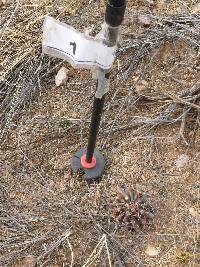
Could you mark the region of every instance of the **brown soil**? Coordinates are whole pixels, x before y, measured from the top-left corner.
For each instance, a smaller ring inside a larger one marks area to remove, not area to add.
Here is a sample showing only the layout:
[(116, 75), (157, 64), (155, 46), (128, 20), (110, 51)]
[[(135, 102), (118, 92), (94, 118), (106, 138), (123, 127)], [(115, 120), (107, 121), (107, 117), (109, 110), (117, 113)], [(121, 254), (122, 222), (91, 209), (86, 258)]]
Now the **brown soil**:
[[(180, 138), (180, 122), (155, 126), (143, 125), (109, 133), (111, 124), (113, 128), (128, 125), (133, 117), (153, 117), (164, 109), (170, 100), (156, 100), (162, 95), (168, 96), (192, 87), (199, 80), (199, 50), (186, 41), (180, 38), (171, 42), (166, 42), (153, 50), (131, 71), (125, 80), (123, 72), (116, 76), (117, 61), (120, 67), (135, 53), (130, 48), (119, 55), (115, 64), (109, 93), (107, 97), (105, 109), (97, 145), (106, 157), (106, 169), (100, 183), (89, 186), (81, 179), (81, 175), (72, 175), (70, 168), (70, 160), (73, 154), (78, 148), (86, 146), (92, 102), (95, 85), (88, 71), (75, 71), (66, 63), (62, 63), (71, 71), (67, 84), (56, 88), (53, 74), (46, 88), (41, 88), (40, 92), (32, 99), (29, 107), (25, 107), (15, 119), (13, 128), (8, 133), (0, 151), (0, 165), (1, 173), (0, 196), (1, 205), (0, 218), (1, 253), (0, 258), (1, 266), (22, 266), (23, 256), (32, 255), (38, 259), (38, 266), (59, 267), (70, 266), (72, 254), (74, 259), (73, 266), (89, 266), (84, 265), (104, 233), (106, 237), (102, 251), (90, 266), (108, 266), (110, 257), (112, 266), (157, 266), (161, 267), (200, 266), (199, 225), (200, 132), (198, 111), (191, 109), (186, 119), (186, 125), (184, 129), (184, 138)], [(129, 185), (146, 194), (156, 212), (153, 221), (148, 227), (131, 232), (122, 227), (116, 227), (116, 222), (111, 216), (110, 205), (118, 186)], [(156, 16), (163, 15), (169, 16), (182, 12), (192, 12), (194, 6), (197, 1), (159, 1), (152, 5), (144, 1), (129, 1), (127, 16), (122, 31), (122, 37), (124, 42), (133, 36), (140, 36), (148, 31), (148, 27), (143, 27), (131, 13), (149, 11)], [(91, 11), (80, 2), (75, 12), (88, 17), (88, 24), (96, 26), (101, 21), (104, 5), (102, 0), (100, 10), (95, 3), (91, 3)], [(189, 156), (183, 167), (177, 167), (176, 160), (183, 154)], [(152, 246), (158, 250), (157, 257), (150, 257), (146, 252), (147, 246)], [(184, 106), (179, 103), (176, 112), (177, 117), (183, 112)], [(68, 230), (72, 233), (62, 241), (63, 234)]]

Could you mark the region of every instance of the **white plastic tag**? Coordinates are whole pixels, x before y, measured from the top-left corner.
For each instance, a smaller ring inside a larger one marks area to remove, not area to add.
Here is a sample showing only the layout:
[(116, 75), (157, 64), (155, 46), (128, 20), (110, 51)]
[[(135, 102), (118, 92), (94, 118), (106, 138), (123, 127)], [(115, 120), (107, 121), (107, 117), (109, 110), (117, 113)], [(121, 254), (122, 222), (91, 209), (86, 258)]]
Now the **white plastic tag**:
[(78, 68), (85, 68), (90, 69), (95, 67), (99, 67), (103, 69), (107, 70), (111, 68), (115, 57), (116, 47), (108, 47), (100, 41), (93, 38), (85, 35), (79, 32), (70, 26), (63, 23), (57, 21), (51, 17), (47, 16), (45, 19), (43, 27), (43, 42), (42, 40), (43, 53), (45, 53), (68, 61), (73, 67)]

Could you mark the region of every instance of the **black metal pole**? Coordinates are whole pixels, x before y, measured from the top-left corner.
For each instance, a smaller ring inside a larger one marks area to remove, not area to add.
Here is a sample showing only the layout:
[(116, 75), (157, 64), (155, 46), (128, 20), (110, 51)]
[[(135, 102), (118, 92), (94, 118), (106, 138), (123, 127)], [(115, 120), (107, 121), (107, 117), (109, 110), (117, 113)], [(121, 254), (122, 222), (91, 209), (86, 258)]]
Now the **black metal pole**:
[[(116, 45), (117, 40), (118, 36), (118, 28), (121, 24), (123, 20), (126, 4), (126, 0), (109, 0), (107, 4), (106, 12), (105, 17), (105, 21), (110, 27), (108, 33), (108, 40), (104, 41), (108, 44), (107, 45), (111, 46)], [(86, 161), (91, 164), (93, 156), (97, 138), (102, 113), (105, 99), (105, 95), (104, 94), (102, 98), (96, 98), (94, 99), (92, 115), (88, 143), (86, 155)], [(109, 72), (105, 74), (107, 79), (109, 78)], [(98, 87), (98, 81), (97, 83), (97, 89)]]
[(101, 115), (102, 115), (105, 98), (105, 94), (101, 99), (95, 97), (93, 105), (93, 108), (91, 122), (89, 136), (87, 149), (86, 156), (86, 161), (89, 163), (91, 163), (94, 152), (95, 147), (96, 143), (97, 135), (98, 135), (99, 127), (101, 119)]
[[(103, 110), (106, 92), (108, 91), (110, 70), (105, 70), (100, 68), (96, 70), (97, 82), (97, 87), (93, 105), (89, 135), (87, 149), (81, 148), (75, 153), (71, 160), (71, 168), (74, 173), (81, 169), (84, 173), (83, 178), (88, 182), (95, 181), (101, 177), (103, 173), (105, 165), (105, 160), (102, 154), (96, 149), (95, 149), (99, 127)], [(102, 28), (100, 39), (106, 46), (111, 47), (115, 47), (118, 41), (120, 29), (120, 26), (123, 20), (126, 6), (126, 0), (108, 0), (107, 5), (105, 17), (105, 27)]]

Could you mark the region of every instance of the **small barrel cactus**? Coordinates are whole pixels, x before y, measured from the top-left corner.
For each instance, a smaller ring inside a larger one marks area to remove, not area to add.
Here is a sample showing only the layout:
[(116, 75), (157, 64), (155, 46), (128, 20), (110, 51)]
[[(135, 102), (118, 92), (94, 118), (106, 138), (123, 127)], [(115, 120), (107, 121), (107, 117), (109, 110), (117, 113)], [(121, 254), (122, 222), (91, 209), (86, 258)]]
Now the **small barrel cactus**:
[(117, 222), (119, 226), (123, 226), (125, 227), (129, 230), (133, 230), (133, 231), (140, 227), (143, 227), (149, 224), (150, 221), (153, 217), (153, 209), (151, 205), (146, 201), (143, 195), (139, 192), (130, 187), (126, 188), (118, 188), (118, 193), (115, 197), (112, 202), (111, 208), (113, 217)]

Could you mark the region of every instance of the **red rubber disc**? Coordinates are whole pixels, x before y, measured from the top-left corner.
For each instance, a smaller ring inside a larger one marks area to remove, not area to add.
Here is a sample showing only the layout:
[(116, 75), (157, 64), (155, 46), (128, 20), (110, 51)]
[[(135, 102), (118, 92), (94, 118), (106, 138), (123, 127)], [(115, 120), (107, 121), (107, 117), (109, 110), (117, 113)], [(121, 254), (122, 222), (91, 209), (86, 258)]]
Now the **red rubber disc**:
[(81, 158), (81, 164), (84, 168), (89, 169), (90, 169), (96, 166), (96, 159), (94, 155), (91, 162), (92, 163), (88, 163), (86, 160), (86, 154), (84, 154)]

